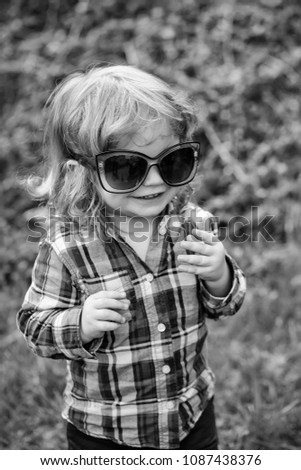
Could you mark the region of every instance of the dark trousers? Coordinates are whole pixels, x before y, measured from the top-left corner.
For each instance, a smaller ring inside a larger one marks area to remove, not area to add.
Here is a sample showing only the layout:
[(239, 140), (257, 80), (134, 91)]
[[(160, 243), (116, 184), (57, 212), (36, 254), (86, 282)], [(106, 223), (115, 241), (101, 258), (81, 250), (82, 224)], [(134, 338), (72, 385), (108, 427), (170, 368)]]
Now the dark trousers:
[[(218, 449), (218, 439), (215, 418), (213, 400), (211, 400), (208, 404), (197, 423), (188, 436), (181, 441), (179, 449), (192, 450), (214, 450)], [(69, 450), (138, 450), (138, 448), (121, 445), (107, 439), (93, 437), (79, 431), (76, 427), (69, 423), (67, 425), (67, 432), (68, 446)], [(150, 448), (142, 448), (145, 449), (152, 449)]]

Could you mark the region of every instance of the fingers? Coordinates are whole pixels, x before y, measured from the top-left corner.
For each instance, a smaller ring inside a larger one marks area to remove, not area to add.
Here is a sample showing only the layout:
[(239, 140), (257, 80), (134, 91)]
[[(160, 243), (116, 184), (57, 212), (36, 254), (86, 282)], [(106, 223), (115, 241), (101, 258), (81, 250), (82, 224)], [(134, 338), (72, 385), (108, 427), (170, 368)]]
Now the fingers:
[(200, 255), (209, 256), (211, 253), (211, 249), (210, 251), (211, 246), (201, 241), (196, 241), (189, 235), (186, 240), (181, 242), (181, 245), (185, 250), (196, 253)]
[(184, 265), (189, 264), (197, 266), (207, 267), (210, 265), (208, 260), (208, 256), (202, 257), (204, 256), (196, 255), (179, 255), (178, 258), (178, 262), (182, 264), (179, 265), (179, 269), (184, 263)]
[(185, 254), (180, 254), (177, 259), (178, 259), (178, 270), (199, 275), (206, 275), (208, 271), (212, 271), (217, 262), (220, 253), (222, 253), (222, 244), (213, 233), (198, 229), (194, 229), (192, 232), (193, 235), (188, 235), (187, 239), (181, 242), (181, 246), (188, 252)]
[(92, 321), (99, 322), (109, 322), (121, 324), (131, 319), (131, 315), (129, 310), (130, 302), (126, 297), (125, 292), (105, 291), (100, 291), (89, 296), (86, 300), (83, 309), (82, 319), (85, 325)]
[(102, 332), (109, 331), (113, 331), (120, 327), (120, 323), (118, 322), (107, 321), (103, 321), (101, 325), (101, 327), (100, 331)]
[(125, 292), (111, 291), (107, 291), (103, 290), (91, 295), (86, 300), (84, 304), (81, 317), (80, 332), (81, 338), (84, 344), (95, 338), (99, 338), (103, 331), (111, 331), (115, 330), (123, 324), (132, 319), (129, 309), (130, 302), (126, 297)]
[(124, 323), (128, 320), (127, 319), (126, 315), (123, 315), (113, 310), (105, 309), (103, 309), (96, 312), (95, 319), (98, 322), (109, 322), (118, 323), (119, 325)]
[(219, 241), (219, 240), (216, 235), (212, 232), (207, 231), (205, 230), (197, 229), (193, 229), (192, 232), (193, 235), (199, 240), (203, 241), (204, 243), (212, 246), (215, 243)]
[(200, 256), (199, 254), (197, 255), (179, 255), (178, 258), (178, 262), (180, 263), (178, 267), (179, 271), (190, 273), (197, 275), (204, 274), (208, 268), (209, 270), (210, 268), (210, 262), (209, 257), (204, 256)]
[(123, 324), (127, 322), (131, 319), (131, 315), (128, 310), (121, 314), (116, 311), (108, 309), (100, 309), (98, 310), (94, 308), (90, 309), (88, 308), (83, 310), (81, 317), (80, 334), (83, 342), (86, 343), (90, 341), (95, 338), (99, 337), (104, 331), (111, 331), (115, 330)]
[(181, 242), (181, 246), (187, 250), (206, 256), (210, 256), (212, 253), (212, 248), (217, 242), (220, 243), (219, 239), (212, 233), (203, 230), (195, 229), (192, 232), (193, 235), (188, 235), (186, 240)]
[(178, 270), (183, 272), (190, 273), (196, 275), (203, 275), (203, 276), (207, 274), (207, 270), (202, 267), (203, 266), (190, 265), (192, 264), (188, 264), (186, 265), (180, 265), (178, 266)]
[(97, 298), (95, 299), (94, 300), (94, 307), (97, 309), (103, 309), (122, 310), (128, 310), (130, 303), (129, 299), (118, 300), (110, 298)]
[(119, 299), (121, 300), (126, 298), (126, 294), (125, 292), (105, 290), (101, 290), (91, 295), (90, 297), (96, 299), (100, 298), (101, 299), (105, 299), (103, 298), (110, 299)]
[(87, 300), (88, 304), (92, 306), (96, 309), (108, 309), (126, 311), (129, 309), (130, 301), (126, 297), (125, 292), (109, 291), (103, 290), (89, 296)]

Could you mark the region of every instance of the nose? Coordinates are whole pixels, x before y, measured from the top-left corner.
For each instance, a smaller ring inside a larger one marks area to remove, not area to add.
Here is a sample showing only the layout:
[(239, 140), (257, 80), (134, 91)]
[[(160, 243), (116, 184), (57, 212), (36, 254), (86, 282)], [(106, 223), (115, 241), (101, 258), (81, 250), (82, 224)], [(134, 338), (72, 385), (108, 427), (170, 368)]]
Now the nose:
[(164, 184), (164, 182), (160, 174), (159, 169), (156, 165), (154, 165), (150, 167), (146, 178), (143, 184), (145, 186), (150, 186)]

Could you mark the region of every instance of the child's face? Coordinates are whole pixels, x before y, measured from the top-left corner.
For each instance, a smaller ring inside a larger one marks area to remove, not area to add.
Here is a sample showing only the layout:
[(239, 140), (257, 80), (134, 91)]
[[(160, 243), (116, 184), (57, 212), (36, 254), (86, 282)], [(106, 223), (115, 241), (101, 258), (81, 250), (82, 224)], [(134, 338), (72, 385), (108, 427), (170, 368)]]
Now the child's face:
[[(162, 179), (157, 167), (151, 167), (147, 176), (144, 182), (138, 189), (133, 192), (125, 194), (114, 194), (107, 192), (104, 188), (100, 187), (101, 196), (106, 206), (110, 210), (114, 210), (119, 209), (122, 215), (130, 216), (151, 218), (156, 216), (161, 213), (166, 206), (178, 192), (180, 188), (168, 186)], [(152, 158), (156, 158), (157, 155), (167, 148), (180, 142), (179, 137), (174, 135), (167, 122), (161, 121), (156, 123), (152, 123), (130, 139), (120, 141), (118, 147), (126, 150), (130, 150), (140, 152)]]

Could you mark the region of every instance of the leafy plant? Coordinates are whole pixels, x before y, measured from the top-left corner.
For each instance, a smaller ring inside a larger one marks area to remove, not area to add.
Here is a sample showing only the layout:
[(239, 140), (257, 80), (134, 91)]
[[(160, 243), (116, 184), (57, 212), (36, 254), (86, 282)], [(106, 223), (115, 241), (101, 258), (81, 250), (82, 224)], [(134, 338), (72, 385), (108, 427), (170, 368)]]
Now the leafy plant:
[[(235, 318), (210, 324), (212, 364), (217, 376), (217, 407), (221, 447), (230, 448), (300, 448), (300, 373), (297, 364), (300, 357), (300, 260), (301, 107), (301, 53), (300, 6), (298, 0), (246, 0), (242, 1), (176, 0), (159, 1), (81, 0), (54, 1), (50, 0), (4, 0), (0, 26), (1, 37), (0, 124), (0, 200), (1, 210), (0, 227), (2, 236), (0, 276), (1, 294), (1, 348), (3, 352), (0, 410), (3, 422), (0, 432), (0, 448), (63, 448), (64, 429), (59, 417), (64, 378), (64, 365), (53, 361), (42, 363), (29, 352), (15, 326), (15, 316), (28, 286), (37, 245), (27, 243), (27, 220), (33, 215), (38, 215), (41, 208), (26, 196), (17, 181), (19, 176), (35, 170), (42, 157), (43, 106), (54, 85), (71, 70), (99, 62), (126, 63), (140, 67), (187, 91), (198, 110), (201, 126), (196, 136), (202, 143), (203, 159), (196, 185), (196, 196), (199, 202), (218, 217), (225, 231), (225, 245), (245, 270), (248, 280), (248, 295), (243, 309)], [(272, 240), (268, 241), (258, 231), (258, 224), (253, 222), (254, 208), (258, 209), (259, 220), (272, 216), (267, 227)]]

